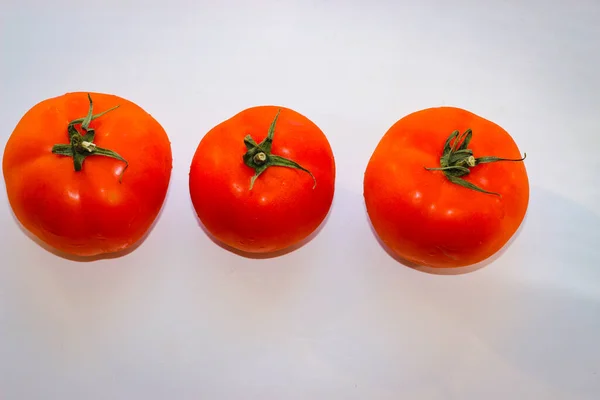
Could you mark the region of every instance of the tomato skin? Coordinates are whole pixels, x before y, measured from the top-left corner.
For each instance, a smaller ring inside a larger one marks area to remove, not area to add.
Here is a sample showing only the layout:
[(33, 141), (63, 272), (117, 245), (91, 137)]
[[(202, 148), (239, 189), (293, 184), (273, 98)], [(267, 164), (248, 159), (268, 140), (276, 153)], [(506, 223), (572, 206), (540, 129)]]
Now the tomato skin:
[[(214, 238), (228, 246), (246, 253), (271, 253), (296, 245), (316, 230), (328, 214), (334, 196), (335, 164), (332, 150), (326, 137), (320, 129), (306, 117), (289, 108), (272, 106), (257, 106), (242, 111), (211, 129), (200, 141), (190, 166), (189, 185), (191, 199), (198, 217), (206, 229)], [(296, 169), (277, 166), (270, 167), (257, 178), (251, 191), (250, 183), (255, 170), (243, 163), (243, 156), (247, 150), (243, 139), (249, 134), (258, 144), (267, 137), (269, 127), (279, 109), (281, 110), (276, 125), (272, 147), (272, 154), (291, 159), (310, 171), (316, 179), (316, 185), (309, 173)]]
[(437, 268), (462, 267), (481, 262), (499, 251), (517, 231), (526, 213), (529, 200), (529, 184), (524, 162), (503, 161), (476, 165), (464, 179), (487, 191), (498, 192), (501, 196), (478, 192), (450, 182), (442, 171), (431, 171), (424, 168), (439, 167), (445, 142), (453, 131), (463, 132), (470, 128), (474, 132), (469, 146), (475, 157), (490, 156), (518, 159), (522, 157), (517, 146), (509, 134), (498, 125), (466, 110), (454, 107), (438, 107), (421, 110), (408, 115), (396, 122), (384, 135), (371, 156), (364, 175), (364, 197), (369, 218), (379, 238), (399, 258), (423, 266)]
[(73, 158), (52, 153), (53, 144), (69, 144), (67, 126), (70, 121), (87, 116), (89, 105), (87, 93), (75, 92), (44, 100), (27, 111), (16, 126), (5, 147), (3, 158), (3, 173), (9, 202), (16, 217), (24, 228), (52, 248), (68, 255), (87, 257), (122, 251), (137, 243), (147, 233), (160, 211), (168, 189), (172, 166), (172, 157), (170, 143), (166, 133), (159, 123), (136, 104), (117, 96), (90, 92), (95, 114), (117, 105), (120, 107), (92, 121), (89, 126), (95, 129), (94, 144), (112, 150), (128, 161), (128, 167), (119, 179), (125, 165), (122, 161), (98, 155), (86, 157), (81, 171), (74, 171)]

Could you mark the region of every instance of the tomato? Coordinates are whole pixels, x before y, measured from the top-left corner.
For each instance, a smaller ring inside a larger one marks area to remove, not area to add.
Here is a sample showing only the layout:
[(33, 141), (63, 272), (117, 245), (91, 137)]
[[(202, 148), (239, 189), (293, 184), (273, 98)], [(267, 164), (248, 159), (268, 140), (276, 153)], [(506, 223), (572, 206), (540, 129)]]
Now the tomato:
[(190, 166), (189, 187), (192, 202), (199, 219), (210, 235), (226, 246), (248, 253), (271, 253), (298, 244), (318, 228), (329, 212), (334, 195), (335, 165), (332, 150), (326, 137), (320, 129), (306, 117), (289, 108), (270, 106), (259, 106), (244, 110), (214, 127), (201, 139)]
[(439, 107), (417, 111), (397, 121), (383, 136), (369, 160), (364, 177), (364, 197), (369, 218), (378, 237), (398, 258), (426, 267), (441, 268), (468, 266), (485, 260), (500, 250), (516, 232), (525, 216), (529, 199), (529, 186), (527, 173), (519, 149), (509, 134), (498, 125), (469, 111), (453, 107)]
[(79, 256), (93, 256), (125, 250), (140, 240), (150, 228), (162, 207), (169, 184), (172, 166), (172, 157), (169, 139), (160, 124), (140, 107), (129, 101), (113, 95), (97, 93), (69, 93), (42, 101), (26, 112), (15, 128), (6, 145), (3, 158), (3, 173), (9, 202), (16, 217), (26, 230), (58, 252)]

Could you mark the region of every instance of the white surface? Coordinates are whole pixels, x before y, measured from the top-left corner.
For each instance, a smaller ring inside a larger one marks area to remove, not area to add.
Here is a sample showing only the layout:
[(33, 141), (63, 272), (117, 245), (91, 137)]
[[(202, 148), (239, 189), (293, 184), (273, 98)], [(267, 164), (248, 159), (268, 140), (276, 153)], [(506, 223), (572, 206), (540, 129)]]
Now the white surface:
[[(1, 0), (0, 11), (0, 139), (3, 146), (22, 113), (42, 99), (75, 90), (103, 91), (129, 98), (153, 114), (173, 140), (174, 166), (170, 191), (160, 220), (144, 244), (125, 258), (89, 263), (70, 262), (48, 253), (25, 236), (14, 221), (3, 188), (0, 197), (0, 392), (1, 400), (242, 399), (278, 400), (297, 399), (479, 399), (600, 399), (600, 121), (600, 3), (596, 1), (364, 1), (191, 1), (109, 2), (23, 2)], [(362, 175), (369, 157), (383, 133), (399, 118), (415, 110), (437, 105), (459, 105), (504, 126), (528, 155), (527, 166), (532, 187), (529, 214), (519, 236), (498, 260), (472, 273), (450, 276), (426, 274), (397, 264), (379, 245), (369, 227), (362, 199)], [(245, 259), (216, 246), (198, 226), (188, 195), (188, 168), (200, 137), (214, 125), (246, 107), (267, 103), (289, 106), (308, 116), (326, 132), (335, 151), (338, 173), (336, 195), (331, 214), (320, 234), (306, 246), (283, 257), (263, 260)]]

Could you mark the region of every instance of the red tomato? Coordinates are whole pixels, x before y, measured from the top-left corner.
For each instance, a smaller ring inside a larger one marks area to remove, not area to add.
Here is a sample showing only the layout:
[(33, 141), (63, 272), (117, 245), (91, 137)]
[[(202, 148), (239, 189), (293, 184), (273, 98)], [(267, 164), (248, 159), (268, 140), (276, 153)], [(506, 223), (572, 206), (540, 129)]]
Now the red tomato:
[(506, 131), (494, 123), (465, 110), (452, 107), (441, 107), (422, 110), (411, 114), (397, 121), (383, 137), (371, 157), (364, 176), (364, 196), (371, 223), (383, 243), (402, 259), (419, 265), (437, 268), (466, 266), (485, 260), (502, 248), (515, 233), (523, 220), (528, 206), (529, 190), (528, 176), (517, 145)]
[(260, 106), (247, 109), (211, 129), (199, 143), (191, 164), (189, 186), (192, 202), (199, 219), (211, 235), (224, 244), (241, 251), (253, 253), (268, 253), (284, 249), (299, 243), (317, 229), (327, 215), (332, 203), (334, 192), (335, 170), (334, 156), (326, 137), (318, 127), (306, 117), (288, 108), (269, 106)]
[(163, 204), (169, 184), (172, 165), (170, 142), (165, 132), (156, 120), (134, 103), (113, 95), (96, 93), (70, 93), (42, 101), (29, 110), (18, 123), (7, 143), (3, 158), (3, 172), (9, 201), (14, 213), (24, 228), (51, 247), (65, 253), (78, 256), (93, 256), (127, 249), (141, 239), (151, 226)]

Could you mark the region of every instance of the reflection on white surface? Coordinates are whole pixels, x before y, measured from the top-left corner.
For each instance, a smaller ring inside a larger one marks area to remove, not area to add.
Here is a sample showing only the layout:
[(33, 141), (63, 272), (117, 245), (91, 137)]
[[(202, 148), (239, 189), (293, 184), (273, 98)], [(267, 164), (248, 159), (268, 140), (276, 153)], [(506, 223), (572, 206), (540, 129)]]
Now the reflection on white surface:
[[(600, 215), (598, 111), (600, 106), (598, 2), (554, 3), (439, 1), (367, 1), (239, 2), (149, 2), (133, 7), (121, 2), (81, 6), (64, 0), (30, 7), (13, 2), (0, 12), (1, 85), (0, 108), (0, 142), (4, 143), (21, 114), (42, 98), (80, 89), (112, 92), (136, 101), (162, 123), (170, 136), (174, 153), (173, 181), (162, 217), (144, 244), (124, 258), (77, 264), (46, 252), (21, 233), (8, 208), (4, 191), (0, 191), (0, 395), (9, 400), (233, 399), (516, 400), (595, 400), (600, 398)], [(526, 163), (532, 187), (529, 214), (517, 238), (496, 261), (472, 273), (446, 276), (425, 273), (400, 265), (379, 246), (367, 222), (362, 195), (363, 170), (380, 137), (398, 118), (417, 109), (441, 104), (463, 106), (504, 126), (528, 155)], [(240, 257), (214, 244), (199, 227), (189, 199), (187, 175), (195, 147), (205, 132), (221, 121), (248, 106), (273, 103), (291, 107), (312, 119), (328, 135), (336, 157), (338, 176), (334, 206), (326, 226), (314, 240), (298, 250), (278, 258), (260, 260)], [(72, 22), (88, 20), (92, 16), (100, 21), (103, 29), (87, 29)], [(73, 49), (94, 49), (76, 63)]]

